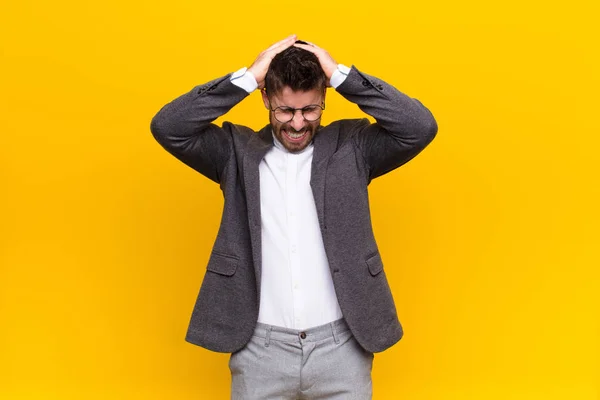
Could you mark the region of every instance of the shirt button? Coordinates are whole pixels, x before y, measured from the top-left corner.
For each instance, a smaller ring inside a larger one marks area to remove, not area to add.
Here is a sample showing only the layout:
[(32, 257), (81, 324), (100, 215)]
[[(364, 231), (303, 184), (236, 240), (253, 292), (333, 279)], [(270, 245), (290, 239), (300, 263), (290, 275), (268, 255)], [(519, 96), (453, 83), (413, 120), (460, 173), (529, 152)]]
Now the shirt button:
[(296, 253), (296, 246), (294, 245), (292, 245), (291, 249), (292, 253)]
[(301, 332), (300, 334), (300, 338), (303, 339), (307, 338), (306, 337), (306, 333), (305, 332)]
[(296, 284), (294, 284), (293, 288), (297, 290), (299, 286), (298, 286), (297, 282)]

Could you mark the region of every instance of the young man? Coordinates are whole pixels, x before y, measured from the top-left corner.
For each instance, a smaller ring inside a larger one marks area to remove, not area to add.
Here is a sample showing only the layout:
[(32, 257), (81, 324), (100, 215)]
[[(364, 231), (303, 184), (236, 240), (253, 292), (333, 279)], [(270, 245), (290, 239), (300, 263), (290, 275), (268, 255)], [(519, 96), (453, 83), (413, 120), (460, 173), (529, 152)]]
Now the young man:
[[(158, 142), (175, 157), (220, 185), (225, 199), (222, 220), (185, 340), (214, 351), (231, 352), (232, 399), (368, 399), (372, 398), (371, 371), (374, 352), (383, 351), (401, 339), (403, 333), (371, 227), (367, 187), (371, 180), (404, 164), (426, 147), (437, 134), (437, 124), (431, 113), (418, 100), (408, 97), (381, 80), (335, 62), (327, 52), (312, 44), (297, 41), (295, 34), (264, 50), (250, 67), (201, 85), (164, 106), (152, 120), (151, 131)], [(256, 89), (261, 89), (264, 105), (269, 111), (269, 124), (257, 132), (247, 127), (226, 122), (220, 128), (212, 123)], [(377, 121), (372, 125), (366, 118), (339, 120), (327, 126), (319, 125), (328, 85)]]

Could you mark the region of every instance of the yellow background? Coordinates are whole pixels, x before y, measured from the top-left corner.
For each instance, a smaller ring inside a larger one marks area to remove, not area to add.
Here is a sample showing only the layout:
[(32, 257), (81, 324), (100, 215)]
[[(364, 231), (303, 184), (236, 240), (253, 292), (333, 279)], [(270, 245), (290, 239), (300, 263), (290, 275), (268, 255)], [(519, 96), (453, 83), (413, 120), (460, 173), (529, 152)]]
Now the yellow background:
[[(375, 399), (574, 399), (598, 399), (599, 233), (598, 146), (599, 32), (593, 28), (599, 17), (597, 2), (579, 0), (562, 3), (511, 1), (487, 5), (479, 1), (393, 3), (380, 1), (327, 3), (319, 1), (254, 3), (245, 1), (91, 2), (79, 1), (37, 2), (4, 0), (0, 11), (0, 399), (227, 399), (229, 394), (228, 355), (209, 352), (183, 340), (220, 218), (222, 200), (219, 187), (170, 156), (151, 138), (149, 122), (162, 105), (198, 85), (248, 65), (271, 43), (293, 33), (328, 50), (336, 60), (386, 80), (405, 93), (422, 101), (436, 115), (439, 135), (422, 154), (398, 170), (371, 183), (373, 223), (406, 336), (387, 352), (376, 354), (373, 374)], [(229, 112), (226, 119), (259, 129), (268, 119), (257, 92)], [(330, 90), (324, 122), (364, 115), (335, 92)]]

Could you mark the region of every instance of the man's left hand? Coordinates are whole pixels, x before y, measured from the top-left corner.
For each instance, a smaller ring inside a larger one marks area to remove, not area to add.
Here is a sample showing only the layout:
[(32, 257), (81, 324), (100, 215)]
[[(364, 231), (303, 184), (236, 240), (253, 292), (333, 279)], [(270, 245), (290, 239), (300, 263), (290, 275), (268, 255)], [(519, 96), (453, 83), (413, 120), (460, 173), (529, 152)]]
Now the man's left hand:
[(330, 56), (328, 52), (309, 42), (306, 42), (310, 44), (295, 43), (294, 46), (298, 47), (311, 52), (316, 55), (325, 74), (327, 78), (327, 85), (330, 86), (330, 80), (332, 75), (338, 67), (338, 63)]

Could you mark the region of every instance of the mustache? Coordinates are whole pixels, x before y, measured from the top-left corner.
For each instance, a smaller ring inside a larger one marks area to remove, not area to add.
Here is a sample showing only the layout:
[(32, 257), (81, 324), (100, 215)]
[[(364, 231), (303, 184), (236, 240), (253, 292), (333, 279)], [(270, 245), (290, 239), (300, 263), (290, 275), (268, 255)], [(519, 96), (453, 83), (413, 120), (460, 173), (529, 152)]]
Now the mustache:
[(310, 127), (304, 127), (303, 129), (299, 130), (295, 130), (293, 127), (289, 126), (284, 126), (280, 129), (282, 129), (289, 132), (297, 134), (302, 134), (308, 131), (312, 131)]

